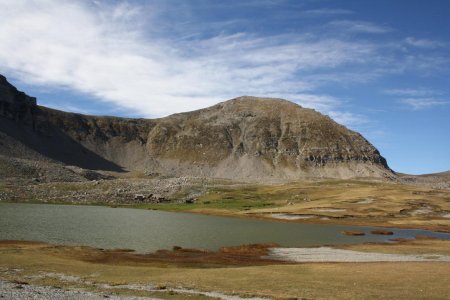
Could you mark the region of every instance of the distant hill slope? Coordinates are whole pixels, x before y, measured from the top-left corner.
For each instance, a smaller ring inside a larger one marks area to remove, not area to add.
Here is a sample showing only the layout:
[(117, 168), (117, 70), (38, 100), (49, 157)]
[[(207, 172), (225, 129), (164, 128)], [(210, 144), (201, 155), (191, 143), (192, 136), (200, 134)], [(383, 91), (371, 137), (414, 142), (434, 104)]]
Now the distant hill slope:
[(55, 162), (66, 165), (72, 165), (87, 169), (119, 171), (124, 170), (141, 170), (168, 176), (200, 176), (252, 180), (312, 178), (323, 177), (340, 178), (393, 176), (392, 172), (378, 150), (359, 134), (338, 124), (328, 117), (310, 109), (306, 109), (287, 100), (249, 97), (240, 97), (200, 110), (177, 114), (158, 119), (133, 119), (110, 117), (89, 116), (59, 111), (36, 105), (36, 99), (24, 94), (8, 83), (5, 77), (0, 76), (0, 155), (13, 158)]
[(450, 188), (450, 170), (445, 172), (434, 173), (428, 174), (418, 175), (414, 175), (398, 173), (398, 179), (400, 182), (425, 186), (436, 188), (446, 188), (446, 189)]
[(440, 178), (450, 179), (450, 171), (445, 171), (447, 172), (443, 172), (427, 174), (419, 175), (420, 176), (426, 177), (431, 176), (442, 177)]

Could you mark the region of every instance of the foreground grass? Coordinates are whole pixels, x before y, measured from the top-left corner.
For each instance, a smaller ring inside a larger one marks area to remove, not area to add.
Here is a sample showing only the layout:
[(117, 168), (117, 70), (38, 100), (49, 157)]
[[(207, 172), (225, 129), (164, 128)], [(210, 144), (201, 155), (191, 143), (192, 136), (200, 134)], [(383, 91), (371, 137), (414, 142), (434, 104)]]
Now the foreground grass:
[[(227, 294), (237, 294), (243, 296), (261, 296), (282, 299), (293, 298), (326, 299), (441, 299), (450, 297), (450, 287), (447, 282), (450, 275), (450, 265), (445, 263), (315, 263), (280, 265), (244, 266), (207, 266), (203, 264), (197, 265), (182, 266), (166, 262), (141, 262), (121, 260), (109, 262), (90, 261), (96, 250), (83, 247), (60, 247), (41, 244), (12, 244), (0, 246), (0, 278), (8, 280), (26, 281), (32, 284), (42, 284), (66, 287), (79, 287), (94, 290), (93, 283), (106, 283), (112, 285), (120, 285), (133, 283), (157, 285), (163, 287), (176, 287), (191, 288), (204, 291), (218, 291)], [(127, 294), (154, 296), (170, 299), (184, 299), (182, 295), (171, 295), (165, 292), (154, 294), (124, 288), (114, 291)], [(50, 274), (62, 274), (75, 276), (82, 281), (68, 280)], [(435, 247), (445, 248), (449, 245), (436, 243)]]

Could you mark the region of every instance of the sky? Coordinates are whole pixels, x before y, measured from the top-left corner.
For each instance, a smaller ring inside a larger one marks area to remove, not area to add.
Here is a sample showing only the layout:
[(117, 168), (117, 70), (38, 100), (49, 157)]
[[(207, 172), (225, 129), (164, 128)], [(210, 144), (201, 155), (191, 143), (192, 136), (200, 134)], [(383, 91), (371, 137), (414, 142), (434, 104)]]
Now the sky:
[(338, 122), (361, 133), (377, 148), (395, 171), (412, 174), (430, 173), (450, 170), (450, 0), (348, 0), (342, 1), (320, 0), (242, 0), (238, 1), (200, 0), (109, 1), (91, 0), (0, 0), (0, 73), (18, 88), (38, 98), (38, 104), (63, 110), (89, 114), (152, 118), (202, 108), (243, 95), (283, 98), (328, 115)]

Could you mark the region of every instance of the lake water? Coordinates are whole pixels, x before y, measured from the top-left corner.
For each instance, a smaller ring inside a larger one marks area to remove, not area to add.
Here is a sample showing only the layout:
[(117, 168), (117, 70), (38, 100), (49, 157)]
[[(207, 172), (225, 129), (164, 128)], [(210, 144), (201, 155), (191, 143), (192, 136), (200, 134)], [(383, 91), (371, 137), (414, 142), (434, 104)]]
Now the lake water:
[[(226, 217), (210, 216), (195, 214), (94, 206), (0, 203), (0, 240), (29, 240), (70, 245), (86, 245), (102, 248), (127, 248), (142, 252), (149, 252), (161, 249), (170, 249), (175, 245), (187, 248), (201, 248), (215, 250), (223, 246), (274, 242), (286, 247), (299, 247), (385, 241), (391, 238), (412, 238), (418, 235), (450, 239), (450, 234), (420, 230), (388, 229), (395, 233), (391, 236), (372, 235), (368, 233), (375, 228), (348, 226), (301, 224)], [(345, 230), (357, 230), (366, 232), (366, 236), (345, 236), (340, 233)]]

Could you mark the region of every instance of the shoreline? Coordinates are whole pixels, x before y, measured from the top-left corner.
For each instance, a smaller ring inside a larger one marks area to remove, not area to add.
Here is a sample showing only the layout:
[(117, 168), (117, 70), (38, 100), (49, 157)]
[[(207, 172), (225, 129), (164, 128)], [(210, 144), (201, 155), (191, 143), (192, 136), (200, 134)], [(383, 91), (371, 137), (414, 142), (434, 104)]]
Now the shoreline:
[(181, 178), (145, 178), (131, 177), (81, 182), (49, 182), (7, 181), (0, 182), (0, 193), (2, 202), (71, 205), (84, 205), (131, 208), (191, 213), (207, 215), (267, 220), (277, 222), (307, 224), (325, 224), (425, 230), (450, 233), (450, 189), (437, 189), (410, 185), (403, 183), (382, 182), (362, 179), (299, 181), (271, 184), (225, 182), (218, 179)]
[(422, 236), (411, 239), (395, 239), (389, 242), (368, 242), (357, 244), (323, 245), (300, 247), (282, 247), (275, 243), (263, 244), (246, 244), (235, 246), (225, 246), (216, 251), (196, 248), (185, 248), (174, 246), (172, 250), (162, 249), (150, 252), (138, 252), (132, 249), (111, 248), (105, 249), (80, 244), (76, 245), (58, 244), (39, 241), (25, 240), (0, 240), (0, 249), (13, 248), (60, 249), (93, 255), (97, 261), (109, 262), (114, 260), (126, 262), (157, 262), (191, 263), (198, 264), (209, 263), (231, 265), (267, 265), (283, 263), (293, 263), (350, 262), (440, 262), (450, 263), (450, 247), (445, 254), (430, 250), (429, 253), (393, 253), (371, 250), (369, 248), (389, 250), (389, 248), (407, 247), (419, 243), (426, 245), (434, 242), (450, 244), (450, 240)]
[(182, 213), (195, 214), (222, 217), (230, 217), (244, 219), (251, 219), (282, 223), (307, 224), (329, 225), (367, 227), (393, 229), (405, 229), (430, 231), (438, 233), (450, 233), (450, 227), (446, 226), (436, 225), (401, 224), (391, 224), (386, 222), (381, 224), (378, 222), (367, 222), (360, 220), (353, 221), (338, 217), (332, 217), (327, 220), (319, 219), (287, 219), (265, 216), (272, 214), (278, 214), (281, 212), (265, 213), (243, 213), (242, 211), (220, 210), (184, 210), (165, 208), (163, 203), (159, 208), (151, 208), (141, 207), (140, 204), (120, 204), (114, 205), (96, 202), (90, 203), (82, 203), (54, 202), (24, 201), (6, 201), (2, 200), (0, 203), (11, 204), (61, 205), (74, 206), (96, 206), (110, 208), (118, 208), (161, 211), (165, 212)]

